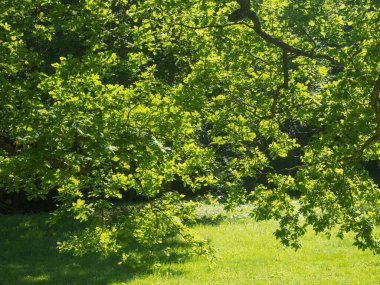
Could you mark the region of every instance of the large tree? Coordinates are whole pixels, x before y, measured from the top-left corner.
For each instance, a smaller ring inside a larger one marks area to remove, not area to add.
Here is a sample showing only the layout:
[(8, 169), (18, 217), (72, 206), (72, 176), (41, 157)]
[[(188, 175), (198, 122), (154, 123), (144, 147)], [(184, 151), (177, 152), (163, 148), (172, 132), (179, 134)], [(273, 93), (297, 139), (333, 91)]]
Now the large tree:
[[(364, 167), (371, 161), (378, 161), (380, 154), (380, 6), (373, 0), (344, 1), (340, 0), (197, 1), (59, 0), (7, 0), (0, 3), (0, 188), (7, 192), (23, 191), (32, 199), (54, 193), (58, 207), (52, 219), (73, 219), (83, 224), (59, 248), (79, 254), (95, 251), (105, 253), (118, 252), (127, 257), (131, 250), (130, 240), (146, 248), (161, 244), (168, 236), (179, 235), (201, 253), (209, 250), (205, 242), (192, 233), (186, 223), (189, 218), (189, 202), (183, 203), (173, 184), (176, 180), (194, 191), (206, 186), (225, 195), (229, 206), (251, 198), (255, 205), (252, 215), (258, 219), (277, 219), (280, 227), (275, 234), (286, 246), (299, 247), (299, 240), (309, 224), (317, 232), (328, 232), (338, 226), (338, 237), (349, 231), (355, 232), (357, 247), (379, 253), (380, 239), (376, 226), (380, 220), (380, 190)], [(127, 200), (129, 191), (135, 191), (146, 202), (134, 207), (116, 206)], [(296, 191), (299, 197), (296, 201), (289, 196)]]

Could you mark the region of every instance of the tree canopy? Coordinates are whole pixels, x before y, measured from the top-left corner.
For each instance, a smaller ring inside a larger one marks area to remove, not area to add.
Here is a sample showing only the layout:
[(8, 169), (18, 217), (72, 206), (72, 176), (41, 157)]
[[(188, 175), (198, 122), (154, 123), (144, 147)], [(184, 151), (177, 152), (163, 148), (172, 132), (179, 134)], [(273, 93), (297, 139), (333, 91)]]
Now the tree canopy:
[[(338, 237), (351, 230), (356, 236), (355, 245), (379, 254), (380, 190), (365, 166), (380, 159), (380, 7), (376, 0), (260, 0), (256, 1), (102, 0), (8, 0), (0, 2), (0, 189), (8, 193), (23, 191), (32, 199), (44, 197), (53, 191), (58, 207), (51, 220), (72, 219), (82, 224), (59, 247), (80, 255), (88, 252), (119, 253), (126, 259), (132, 251), (130, 241), (147, 248), (159, 245), (169, 236), (179, 235), (199, 253), (211, 251), (207, 243), (191, 231), (187, 223), (191, 216), (192, 201), (184, 200), (173, 185), (177, 180), (196, 193), (206, 187), (212, 192), (224, 195), (229, 206), (249, 200), (255, 204), (252, 215), (258, 220), (275, 218), (280, 223), (275, 235), (285, 246), (300, 247), (299, 239), (310, 225), (316, 232), (328, 232), (338, 225)], [(121, 206), (130, 191), (135, 191), (145, 202), (126, 210)], [(298, 199), (291, 199), (291, 193), (297, 193)]]

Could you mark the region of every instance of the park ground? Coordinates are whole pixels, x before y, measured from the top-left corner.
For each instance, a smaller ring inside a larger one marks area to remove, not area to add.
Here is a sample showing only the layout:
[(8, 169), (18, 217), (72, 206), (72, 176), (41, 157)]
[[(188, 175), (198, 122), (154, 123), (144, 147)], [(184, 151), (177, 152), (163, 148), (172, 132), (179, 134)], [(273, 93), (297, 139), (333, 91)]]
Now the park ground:
[[(45, 222), (48, 214), (31, 214), (27, 215), (0, 215), (0, 284), (9, 285), (75, 284), (82, 285), (91, 284), (95, 285), (106, 284), (118, 285), (127, 284), (258, 284), (380, 284), (380, 257), (368, 252), (361, 251), (352, 246), (353, 238), (349, 235), (343, 240), (332, 237), (328, 239), (322, 235), (316, 236), (310, 231), (302, 241), (303, 245), (297, 252), (282, 247), (272, 234), (276, 226), (275, 222), (257, 222), (247, 216), (238, 218), (234, 215), (224, 215), (222, 222), (217, 222), (218, 219), (210, 219), (211, 223), (203, 223), (195, 226), (195, 230), (203, 237), (209, 239), (217, 250), (218, 261), (212, 262), (203, 257), (191, 256), (169, 255), (163, 259), (160, 266), (155, 268), (133, 267), (127, 264), (119, 265), (114, 257), (104, 258), (94, 255), (75, 257), (57, 252), (56, 247), (57, 233), (53, 234)], [(202, 215), (207, 215), (204, 210)]]

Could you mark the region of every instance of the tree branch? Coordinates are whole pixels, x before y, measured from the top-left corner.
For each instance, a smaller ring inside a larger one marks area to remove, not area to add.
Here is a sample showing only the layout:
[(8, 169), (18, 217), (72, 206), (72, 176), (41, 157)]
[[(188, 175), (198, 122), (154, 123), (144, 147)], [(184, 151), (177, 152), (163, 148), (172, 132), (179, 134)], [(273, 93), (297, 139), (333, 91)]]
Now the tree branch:
[(243, 23), (237, 22), (233, 23), (232, 23), (221, 25), (211, 24), (211, 25), (196, 27), (198, 26), (191, 26), (181, 23), (172, 23), (175, 25), (181, 26), (187, 28), (195, 30), (198, 30), (212, 28), (223, 28), (236, 25), (240, 25)]
[(356, 159), (360, 157), (366, 148), (373, 144), (375, 142), (380, 140), (380, 108), (379, 104), (380, 86), (380, 74), (371, 92), (370, 105), (375, 114), (375, 117), (374, 122), (376, 126), (375, 134), (366, 140), (356, 153), (355, 158)]
[(288, 52), (284, 50), (283, 53), (282, 61), (283, 67), (283, 83), (277, 87), (275, 91), (274, 90), (273, 102), (270, 109), (270, 118), (273, 118), (276, 114), (276, 109), (278, 102), (280, 98), (280, 91), (283, 89), (287, 89), (289, 86), (289, 67), (288, 56)]
[(284, 77), (283, 82), (284, 88), (288, 88), (289, 84), (289, 66), (288, 57), (288, 53), (287, 51), (283, 51), (283, 69)]
[(379, 104), (380, 84), (380, 74), (372, 90), (371, 95), (371, 99), (370, 104), (375, 114), (376, 134), (377, 139), (380, 139), (380, 108)]
[(253, 26), (243, 23), (245, 25), (253, 29), (256, 33), (258, 35), (262, 38), (267, 42), (272, 44), (280, 48), (285, 52), (288, 52), (298, 56), (302, 56), (313, 59), (324, 59), (329, 61), (335, 65), (342, 65), (336, 60), (329, 55), (321, 54), (316, 54), (312, 51), (305, 51), (294, 47), (286, 43), (279, 39), (273, 37), (264, 31), (262, 30), (261, 23), (260, 19), (254, 11), (250, 10), (250, 5), (249, 0), (237, 0), (240, 6), (240, 9), (236, 10), (228, 17), (229, 21), (233, 22), (237, 22), (242, 20), (247, 17), (253, 22)]

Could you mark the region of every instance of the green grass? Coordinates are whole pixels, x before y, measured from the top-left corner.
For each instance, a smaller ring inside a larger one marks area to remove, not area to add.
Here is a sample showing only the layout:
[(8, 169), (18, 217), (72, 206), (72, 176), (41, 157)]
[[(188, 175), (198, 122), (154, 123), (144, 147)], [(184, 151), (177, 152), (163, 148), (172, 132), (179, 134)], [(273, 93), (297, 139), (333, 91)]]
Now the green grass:
[(117, 260), (112, 258), (104, 259), (93, 255), (79, 258), (57, 253), (55, 249), (55, 241), (57, 237), (44, 223), (46, 214), (21, 216), (0, 216), (0, 285), (52, 284), (56, 285), (63, 284), (175, 284), (313, 284), (380, 284), (380, 256), (375, 256), (368, 252), (362, 252), (351, 246), (352, 240), (327, 239), (310, 233), (303, 239), (303, 248), (297, 252), (282, 248), (272, 235), (275, 226), (273, 222), (257, 223), (250, 219), (235, 220), (217, 225), (200, 225), (195, 228), (201, 235), (210, 239), (218, 250), (221, 260), (213, 265), (203, 258), (191, 257), (179, 261), (169, 257), (158, 270), (134, 269), (125, 265), (117, 265)]

